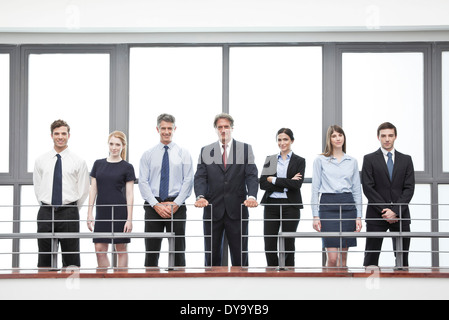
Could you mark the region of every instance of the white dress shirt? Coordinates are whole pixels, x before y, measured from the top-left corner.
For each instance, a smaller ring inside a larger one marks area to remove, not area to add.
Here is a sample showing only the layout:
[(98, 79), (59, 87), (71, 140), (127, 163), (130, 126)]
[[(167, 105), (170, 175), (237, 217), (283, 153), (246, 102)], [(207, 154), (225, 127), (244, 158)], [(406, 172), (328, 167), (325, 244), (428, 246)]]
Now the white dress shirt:
[(395, 153), (395, 149), (393, 149), (390, 151), (388, 151), (381, 147), (381, 150), (384, 156), (384, 158), (387, 164), (388, 158), (388, 152), (391, 152), (392, 154), (392, 160), (394, 165)]
[[(67, 149), (60, 153), (62, 162), (62, 197), (63, 205), (76, 202), (79, 208), (84, 204), (89, 192), (89, 175), (86, 162)], [(39, 203), (51, 204), (54, 169), (57, 158), (56, 156), (57, 152), (53, 149), (37, 158), (35, 162), (33, 177), (34, 188), (36, 197)]]
[[(187, 149), (182, 148), (172, 141), (168, 146), (170, 172), (169, 179), (169, 197), (175, 198), (173, 202), (179, 206), (183, 205), (185, 201), (191, 194), (193, 186), (193, 164), (191, 156)], [(159, 203), (156, 197), (159, 197), (159, 189), (163, 156), (165, 152), (164, 144), (160, 143), (145, 152), (142, 156), (140, 161), (139, 184), (139, 188), (143, 199), (153, 206)]]

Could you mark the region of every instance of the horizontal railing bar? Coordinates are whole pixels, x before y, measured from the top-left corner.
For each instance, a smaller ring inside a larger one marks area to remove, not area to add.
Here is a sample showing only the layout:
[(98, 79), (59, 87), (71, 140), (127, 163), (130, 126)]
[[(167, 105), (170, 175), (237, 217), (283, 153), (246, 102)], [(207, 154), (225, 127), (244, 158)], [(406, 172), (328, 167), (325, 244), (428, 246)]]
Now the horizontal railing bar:
[(279, 232), (279, 236), (287, 238), (302, 237), (315, 237), (319, 238), (326, 237), (355, 237), (359, 238), (368, 237), (374, 238), (379, 237), (408, 237), (412, 238), (419, 237), (442, 238), (449, 238), (449, 232), (408, 232), (402, 231), (404, 232)]
[(125, 233), (121, 232), (113, 233), (104, 233), (97, 232), (93, 233), (11, 233), (7, 234), (3, 233), (0, 233), (0, 239), (52, 239), (85, 238), (174, 238), (176, 234), (172, 233), (158, 233), (154, 232), (136, 233)]

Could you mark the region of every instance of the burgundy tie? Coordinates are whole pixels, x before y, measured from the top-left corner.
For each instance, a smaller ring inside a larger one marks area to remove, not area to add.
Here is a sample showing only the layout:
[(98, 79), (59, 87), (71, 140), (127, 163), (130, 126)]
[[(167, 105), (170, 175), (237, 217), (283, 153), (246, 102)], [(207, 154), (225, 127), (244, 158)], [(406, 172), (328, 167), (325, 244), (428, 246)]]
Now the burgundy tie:
[(226, 170), (227, 160), (226, 145), (223, 145), (224, 152), (223, 153), (223, 161), (224, 167)]

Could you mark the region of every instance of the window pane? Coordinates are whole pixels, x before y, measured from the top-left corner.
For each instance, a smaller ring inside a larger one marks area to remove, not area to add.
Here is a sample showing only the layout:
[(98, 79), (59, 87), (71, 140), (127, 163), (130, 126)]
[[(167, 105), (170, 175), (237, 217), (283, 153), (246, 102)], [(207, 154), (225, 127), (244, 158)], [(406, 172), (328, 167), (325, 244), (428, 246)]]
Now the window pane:
[[(156, 129), (158, 116), (163, 113), (172, 114), (176, 119), (177, 130), (174, 136), (174, 142), (180, 146), (189, 150), (192, 158), (194, 171), (201, 148), (213, 142), (217, 139), (213, 125), (214, 117), (222, 111), (222, 49), (214, 47), (197, 47), (179, 48), (132, 48), (130, 52), (130, 109), (129, 160), (133, 165), (138, 176), (140, 158), (144, 152), (158, 143), (160, 139)], [(202, 210), (194, 207), (195, 197), (193, 191), (191, 197), (187, 199), (186, 247), (186, 262), (188, 267), (199, 267), (204, 266), (203, 239), (197, 235), (203, 235), (202, 216)], [(136, 230), (144, 230), (143, 210), (140, 206), (136, 206), (135, 221), (132, 226)], [(167, 241), (163, 239), (162, 244), (159, 267), (167, 266), (168, 260), (168, 248)], [(135, 240), (131, 242), (129, 250), (136, 252), (145, 252), (144, 241)], [(142, 262), (140, 254), (129, 255), (130, 266), (141, 266)], [(138, 187), (135, 187), (135, 204), (143, 203)]]
[(442, 137), (443, 145), (443, 172), (449, 172), (449, 52), (443, 52), (442, 55), (442, 117), (442, 122), (443, 139)]
[[(9, 234), (13, 232), (13, 186), (0, 186), (0, 233), (5, 233)], [(12, 239), (2, 239), (0, 242), (0, 269), (8, 269), (12, 267)]]
[(69, 143), (71, 150), (87, 161), (89, 171), (95, 160), (108, 153), (107, 138), (109, 131), (109, 87), (110, 83), (109, 76), (109, 54), (45, 54), (39, 55), (31, 54), (29, 58), (29, 104), (28, 127), (28, 171), (33, 172), (35, 158), (50, 150), (53, 146), (50, 134), (50, 125), (54, 120), (61, 119), (67, 121), (71, 128), (71, 136)]
[[(415, 192), (412, 200), (410, 204), (410, 214), (412, 219), (411, 228), (411, 232), (431, 232), (431, 185), (427, 184), (417, 184), (415, 187)], [(421, 267), (429, 267), (432, 265), (431, 258), (431, 238), (412, 238), (410, 246), (410, 254), (409, 258), (410, 266)]]
[(343, 128), (347, 136), (347, 152), (358, 159), (361, 166), (364, 154), (372, 152), (379, 148), (379, 142), (376, 137), (379, 124), (387, 121), (392, 123), (398, 128), (398, 137), (395, 146), (398, 150), (412, 156), (416, 171), (424, 171), (424, 133), (423, 74), (423, 53), (343, 53), (342, 79), (343, 85), (342, 95), (343, 111)]
[[(295, 141), (292, 147), (292, 151), (306, 159), (306, 170), (304, 179), (312, 177), (312, 166), (314, 158), (321, 152), (322, 138), (321, 128), (322, 118), (322, 52), (321, 47), (232, 47), (230, 51), (230, 114), (234, 117), (235, 123), (233, 138), (248, 143), (252, 145), (260, 176), (267, 155), (279, 153), (276, 137), (277, 131), (281, 128), (289, 128), (294, 132)], [(266, 266), (263, 235), (263, 207), (260, 206), (250, 212), (251, 221), (249, 225), (249, 246), (251, 266), (262, 267)], [(321, 261), (321, 254), (312, 251), (320, 249), (322, 239), (296, 239), (297, 249), (304, 252), (297, 256), (296, 265), (306, 267), (320, 265)], [(303, 217), (309, 218), (310, 184), (303, 184), (302, 193), (305, 206)], [(298, 230), (308, 229), (311, 225), (311, 221), (306, 221), (299, 224)], [(259, 201), (263, 193), (259, 190)]]
[(322, 119), (322, 55), (321, 47), (239, 47), (230, 49), (230, 113), (234, 118), (235, 122), (234, 137), (252, 145), (259, 170), (263, 166), (266, 156), (279, 152), (276, 140), (276, 134), (279, 129), (284, 127), (292, 129), (295, 137), (295, 142), (292, 147), (293, 151), (306, 159), (306, 177), (311, 177), (313, 161), (317, 154), (321, 153), (322, 139), (321, 127)]
[(174, 138), (174, 142), (190, 151), (196, 168), (196, 162), (202, 146), (213, 142), (216, 138), (213, 126), (213, 122), (215, 115), (221, 112), (222, 94), (222, 49), (214, 47), (208, 48), (132, 48), (130, 56), (130, 154), (129, 158), (138, 173), (140, 158), (145, 151), (159, 142), (160, 138), (156, 130), (158, 116), (163, 113), (175, 115), (177, 128)]
[[(449, 184), (438, 185), (438, 192), (439, 204), (438, 209), (439, 217), (439, 232), (449, 232)], [(439, 246), (440, 252), (443, 251), (445, 252), (440, 254), (440, 266), (445, 267), (449, 267), (449, 238), (440, 238), (439, 242)]]
[(9, 104), (10, 100), (9, 96), (10, 92), (10, 86), (9, 82), (10, 76), (10, 58), (9, 54), (0, 54), (0, 135), (4, 142), (0, 156), (0, 172), (9, 172)]

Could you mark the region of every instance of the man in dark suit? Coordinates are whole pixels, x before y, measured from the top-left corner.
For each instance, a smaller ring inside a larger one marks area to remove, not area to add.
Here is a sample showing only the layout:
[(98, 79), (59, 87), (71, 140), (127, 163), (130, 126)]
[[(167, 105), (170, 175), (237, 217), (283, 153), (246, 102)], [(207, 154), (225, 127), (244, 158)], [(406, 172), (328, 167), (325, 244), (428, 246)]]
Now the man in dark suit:
[(248, 256), (246, 252), (248, 248), (248, 220), (248, 207), (257, 207), (258, 177), (258, 171), (254, 161), (254, 156), (250, 145), (232, 139), (233, 119), (229, 114), (220, 114), (215, 117), (214, 126), (219, 137), (219, 141), (203, 148), (200, 155), (194, 181), (194, 188), (197, 199), (194, 206), (204, 208), (204, 225), (206, 260), (206, 266), (222, 266), (223, 237), (225, 233), (229, 244), (232, 266), (248, 266)]
[[(394, 143), (397, 137), (397, 132), (396, 127), (392, 124), (387, 122), (380, 125), (377, 132), (381, 147), (375, 152), (364, 156), (362, 171), (362, 179), (363, 191), (368, 200), (368, 205), (366, 214), (367, 232), (385, 232), (388, 230), (395, 232), (401, 231), (406, 232), (410, 231), (410, 214), (408, 204), (413, 197), (415, 185), (414, 169), (412, 158), (408, 155), (403, 154), (394, 149)], [(382, 244), (383, 238), (373, 238), (367, 237), (366, 242), (366, 249), (364, 262), (364, 266), (378, 266), (378, 261)], [(410, 244), (410, 238), (403, 238), (403, 266), (408, 268), (408, 252)], [(393, 239), (393, 247), (396, 256), (396, 246), (395, 239)]]

